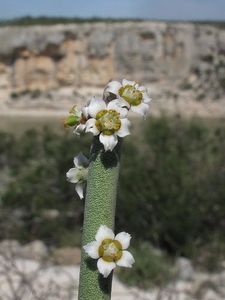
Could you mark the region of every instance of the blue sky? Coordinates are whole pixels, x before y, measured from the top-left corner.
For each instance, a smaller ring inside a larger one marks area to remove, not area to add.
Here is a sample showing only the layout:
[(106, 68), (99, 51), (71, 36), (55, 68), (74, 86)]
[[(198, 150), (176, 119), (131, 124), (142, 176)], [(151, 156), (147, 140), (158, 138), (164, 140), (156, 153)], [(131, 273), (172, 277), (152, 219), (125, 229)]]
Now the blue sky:
[(49, 16), (59, 16), (72, 17), (76, 16), (81, 17), (91, 17), (95, 16), (99, 17), (130, 18), (160, 19), (181, 20), (191, 20), (195, 19), (202, 20), (208, 19), (213, 20), (225, 20), (225, 0), (0, 0), (0, 19), (7, 19), (15, 17), (20, 17), (26, 15), (38, 16), (42, 15)]

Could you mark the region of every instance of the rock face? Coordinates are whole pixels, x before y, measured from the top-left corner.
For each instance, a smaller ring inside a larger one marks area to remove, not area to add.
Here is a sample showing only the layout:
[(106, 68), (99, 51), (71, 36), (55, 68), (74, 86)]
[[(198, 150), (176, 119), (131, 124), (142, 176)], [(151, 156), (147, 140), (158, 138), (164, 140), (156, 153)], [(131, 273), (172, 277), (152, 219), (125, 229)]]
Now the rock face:
[(219, 98), (224, 95), (225, 87), (225, 30), (210, 26), (179, 23), (151, 22), (129, 22), (125, 23), (92, 23), (46, 26), (14, 27), (0, 27), (0, 101), (29, 93), (36, 93), (66, 87), (72, 87), (78, 89), (82, 87), (101, 87), (112, 78), (131, 78), (146, 83), (158, 82), (160, 84), (166, 82), (175, 84), (182, 89), (191, 89), (195, 91), (196, 98)]
[(188, 281), (193, 279), (195, 274), (194, 275), (194, 270), (190, 260), (189, 260), (186, 258), (178, 258), (176, 262), (177, 275), (181, 280)]
[(44, 243), (42, 241), (38, 240), (34, 241), (25, 245), (26, 246), (21, 247), (19, 254), (22, 258), (31, 259), (39, 261), (44, 259), (47, 258), (48, 254), (48, 250)]
[[(36, 299), (55, 300), (77, 299), (79, 275), (80, 248), (67, 248), (55, 249), (49, 252), (43, 242), (37, 240), (22, 246), (15, 240), (4, 240), (0, 242), (0, 278), (1, 286), (0, 295), (6, 299), (34, 299), (34, 293), (35, 292)], [(161, 286), (152, 287), (147, 290), (141, 290), (136, 287), (130, 287), (119, 282), (115, 274), (113, 277), (112, 300), (119, 300), (123, 299), (136, 300), (160, 300), (225, 300), (225, 262), (221, 262), (219, 270), (215, 273), (201, 272), (193, 267), (191, 261), (185, 258), (181, 257), (176, 260), (174, 267), (176, 272), (171, 280)], [(159, 251), (154, 249), (155, 253), (160, 255)]]
[(52, 259), (55, 264), (60, 265), (76, 265), (80, 264), (81, 254), (80, 248), (74, 247), (75, 248), (70, 247), (67, 247), (63, 248), (55, 249), (52, 254)]

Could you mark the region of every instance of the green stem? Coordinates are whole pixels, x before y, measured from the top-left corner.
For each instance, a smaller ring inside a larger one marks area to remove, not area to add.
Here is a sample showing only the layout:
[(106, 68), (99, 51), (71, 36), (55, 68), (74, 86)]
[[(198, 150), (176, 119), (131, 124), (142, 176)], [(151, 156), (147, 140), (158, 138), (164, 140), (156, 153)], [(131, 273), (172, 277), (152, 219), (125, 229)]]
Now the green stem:
[(101, 225), (105, 225), (114, 230), (116, 199), (119, 170), (119, 163), (121, 140), (112, 152), (109, 151), (105, 152), (97, 137), (95, 137), (93, 142), (91, 154), (91, 162), (89, 168), (85, 205), (82, 241), (81, 265), (80, 272), (79, 295), (79, 300), (89, 300), (93, 299), (98, 300), (107, 300), (111, 299), (111, 293), (112, 275), (105, 279), (97, 270), (97, 261), (90, 258), (83, 250), (83, 246), (90, 242), (94, 241), (96, 233), (100, 226)]

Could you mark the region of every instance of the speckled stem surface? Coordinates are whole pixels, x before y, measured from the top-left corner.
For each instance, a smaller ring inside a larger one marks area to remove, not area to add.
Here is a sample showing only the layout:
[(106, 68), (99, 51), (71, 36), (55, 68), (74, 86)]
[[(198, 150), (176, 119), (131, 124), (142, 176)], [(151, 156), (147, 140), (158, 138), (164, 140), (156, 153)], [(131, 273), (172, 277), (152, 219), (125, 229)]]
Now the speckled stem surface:
[(117, 187), (119, 173), (121, 140), (111, 153), (110, 151), (105, 152), (97, 137), (95, 137), (93, 143), (91, 153), (91, 162), (89, 168), (85, 204), (84, 218), (82, 238), (82, 248), (80, 273), (79, 294), (79, 300), (106, 300), (111, 299), (111, 295), (112, 273), (108, 278), (104, 278), (97, 270), (97, 260), (92, 259), (83, 251), (83, 246), (90, 242), (95, 240), (96, 233), (100, 225), (105, 225), (114, 230)]

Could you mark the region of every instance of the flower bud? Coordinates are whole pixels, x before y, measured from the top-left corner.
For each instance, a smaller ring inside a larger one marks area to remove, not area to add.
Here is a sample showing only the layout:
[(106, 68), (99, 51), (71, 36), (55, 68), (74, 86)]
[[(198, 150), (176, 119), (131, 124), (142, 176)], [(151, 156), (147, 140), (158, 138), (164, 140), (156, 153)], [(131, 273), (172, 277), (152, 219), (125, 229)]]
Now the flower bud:
[(76, 115), (72, 115), (72, 114), (68, 116), (64, 121), (64, 126), (65, 128), (69, 127), (73, 127), (79, 123), (80, 117)]

